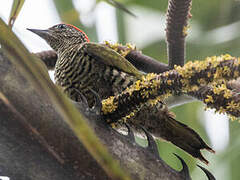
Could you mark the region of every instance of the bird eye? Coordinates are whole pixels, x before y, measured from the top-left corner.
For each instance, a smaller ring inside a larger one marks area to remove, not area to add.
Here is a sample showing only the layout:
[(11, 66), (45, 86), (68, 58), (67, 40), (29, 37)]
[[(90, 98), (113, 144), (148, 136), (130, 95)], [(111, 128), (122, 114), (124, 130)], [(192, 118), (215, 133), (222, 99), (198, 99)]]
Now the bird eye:
[(62, 29), (66, 27), (65, 24), (61, 24), (57, 25), (58, 30), (59, 29)]

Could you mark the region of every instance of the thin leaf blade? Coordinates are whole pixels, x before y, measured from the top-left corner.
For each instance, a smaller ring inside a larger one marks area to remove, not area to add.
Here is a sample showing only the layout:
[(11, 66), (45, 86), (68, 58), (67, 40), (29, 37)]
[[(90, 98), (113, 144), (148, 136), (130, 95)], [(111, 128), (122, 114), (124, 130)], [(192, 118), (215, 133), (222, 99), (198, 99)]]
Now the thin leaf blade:
[(115, 0), (99, 0), (96, 2), (104, 1), (109, 4), (115, 7), (116, 8), (117, 8), (130, 15), (131, 16), (136, 17), (134, 18), (138, 17), (132, 12), (123, 4)]
[(20, 11), (21, 11), (21, 9), (25, 1), (26, 0), (14, 0), (14, 2), (13, 2), (11, 11), (8, 23), (8, 25), (11, 29), (12, 28)]

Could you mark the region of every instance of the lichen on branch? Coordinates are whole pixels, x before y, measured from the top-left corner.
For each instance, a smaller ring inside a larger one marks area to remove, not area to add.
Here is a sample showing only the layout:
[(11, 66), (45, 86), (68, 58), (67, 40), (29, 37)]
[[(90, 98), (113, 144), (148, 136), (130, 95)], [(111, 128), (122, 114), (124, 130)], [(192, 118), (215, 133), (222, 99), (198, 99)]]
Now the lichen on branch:
[(201, 86), (197, 91), (193, 91), (188, 94), (191, 95), (196, 98), (204, 102), (207, 106), (207, 108), (213, 108), (219, 113), (228, 113), (233, 120), (237, 117), (240, 117), (240, 96), (239, 92), (235, 92), (235, 91), (228, 88), (225, 83), (221, 84), (218, 84), (210, 86)]
[[(227, 55), (207, 57), (204, 61), (199, 61), (189, 62), (182, 67), (176, 65), (174, 69), (158, 74), (150, 73), (142, 77), (142, 79), (135, 82), (132, 86), (127, 88), (124, 92), (115, 96), (112, 96), (102, 101), (102, 110), (103, 114), (111, 123), (116, 122), (124, 122), (131, 117), (135, 115), (136, 112), (140, 110), (141, 106), (145, 103), (155, 104), (159, 101), (163, 101), (168, 97), (175, 94), (182, 94), (182, 93), (192, 95), (204, 86), (211, 86), (212, 90), (205, 94), (203, 97), (198, 99), (202, 100), (209, 108), (214, 107), (216, 111), (222, 113), (226, 113), (234, 117), (240, 117), (239, 109), (240, 105), (239, 98), (237, 98), (236, 94), (226, 87), (226, 81), (235, 79), (239, 77), (240, 65), (240, 59), (226, 54)], [(218, 103), (221, 96), (222, 105)]]

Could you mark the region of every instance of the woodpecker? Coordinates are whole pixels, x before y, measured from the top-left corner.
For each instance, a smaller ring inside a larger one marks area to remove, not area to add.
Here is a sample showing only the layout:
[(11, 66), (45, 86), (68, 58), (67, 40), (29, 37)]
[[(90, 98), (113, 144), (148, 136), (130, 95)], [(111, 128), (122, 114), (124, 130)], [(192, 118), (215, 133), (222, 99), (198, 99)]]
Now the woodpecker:
[[(56, 51), (58, 58), (56, 63), (54, 76), (56, 84), (61, 87), (66, 94), (73, 100), (80, 101), (79, 91), (87, 98), (90, 106), (93, 106), (94, 100), (92, 90), (99, 94), (101, 99), (105, 99), (123, 92), (126, 88), (130, 86), (144, 75), (144, 73), (137, 70), (134, 66), (118, 53), (111, 49), (102, 45), (90, 42), (86, 34), (75, 26), (67, 24), (59, 24), (44, 30), (32, 29), (28, 29), (42, 38)], [(208, 163), (206, 159), (201, 155), (200, 149), (205, 149), (211, 152), (214, 152), (201, 138), (193, 129), (175, 120), (173, 113), (170, 112), (164, 102), (159, 101), (155, 106), (146, 103), (129, 122), (137, 131), (140, 124), (156, 137), (164, 139), (171, 142), (188, 153), (206, 163)]]

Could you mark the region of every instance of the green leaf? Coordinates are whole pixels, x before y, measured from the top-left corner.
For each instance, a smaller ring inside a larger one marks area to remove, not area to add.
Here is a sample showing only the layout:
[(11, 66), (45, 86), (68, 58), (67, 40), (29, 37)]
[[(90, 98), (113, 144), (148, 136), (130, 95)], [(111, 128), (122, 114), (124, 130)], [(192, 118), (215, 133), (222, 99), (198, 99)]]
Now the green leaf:
[(134, 13), (129, 10), (126, 6), (121, 3), (118, 2), (114, 0), (109, 0), (105, 1), (117, 8), (121, 10), (134, 17), (137, 17)]
[(14, 0), (14, 2), (13, 2), (11, 11), (8, 24), (9, 27), (12, 28), (14, 23), (15, 22), (18, 15), (25, 1), (26, 0)]
[(115, 7), (116, 8), (117, 8), (130, 15), (134, 17), (137, 17), (134, 13), (129, 10), (125, 5), (115, 0), (99, 0), (96, 2), (104, 1), (109, 4)]
[(126, 172), (123, 172), (119, 166), (119, 165), (111, 156), (107, 151), (107, 149), (102, 145), (100, 141), (96, 136), (93, 131), (88, 125), (84, 117), (74, 106), (70, 101), (53, 83), (50, 79), (45, 70), (38, 65), (40, 64), (35, 62), (39, 60), (34, 55), (30, 54), (21, 42), (0, 18), (0, 27), (1, 31), (0, 36), (0, 43), (2, 47), (4, 52), (8, 57), (11, 61), (30, 83), (38, 90), (42, 90), (46, 94), (47, 94), (55, 108), (59, 111), (60, 114), (72, 129), (76, 135), (89, 152), (97, 161), (103, 168), (109, 176), (113, 179), (130, 179), (126, 174)]

